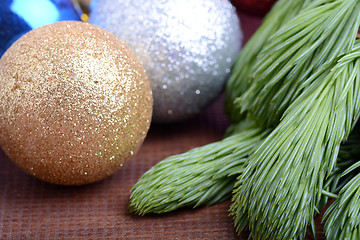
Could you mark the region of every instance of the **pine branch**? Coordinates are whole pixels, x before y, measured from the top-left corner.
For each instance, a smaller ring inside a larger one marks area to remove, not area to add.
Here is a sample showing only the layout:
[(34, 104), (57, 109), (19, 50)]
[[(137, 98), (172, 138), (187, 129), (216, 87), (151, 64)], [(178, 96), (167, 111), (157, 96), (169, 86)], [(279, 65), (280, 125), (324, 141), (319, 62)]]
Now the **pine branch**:
[(137, 214), (142, 215), (149, 213), (163, 213), (171, 211), (181, 207), (197, 207), (201, 205), (211, 205), (231, 197), (231, 193), (237, 176), (243, 171), (246, 165), (248, 155), (256, 148), (267, 133), (261, 129), (246, 122), (241, 122), (243, 131), (226, 138), (221, 141), (217, 142), (193, 149), (185, 153), (169, 157), (161, 161), (144, 174), (133, 187), (130, 199), (130, 209)]
[(322, 0), (309, 2), (297, 15), (283, 25), (272, 35), (257, 57), (253, 67), (250, 72), (251, 74), (247, 81), (251, 83), (249, 87), (235, 102), (242, 112), (249, 112), (252, 118), (256, 120), (261, 121), (267, 126), (276, 126), (287, 107), (300, 95), (303, 90), (309, 84), (307, 80), (317, 69), (324, 65), (330, 64), (337, 58), (339, 54), (345, 51), (349, 51), (354, 44), (360, 21), (359, 4), (357, 0)]
[[(325, 178), (330, 175), (335, 165), (341, 142), (347, 138), (359, 114), (360, 70), (360, 58), (354, 53), (360, 53), (360, 45), (357, 44), (354, 50), (341, 59), (337, 65), (320, 68), (314, 75), (309, 78), (306, 90), (287, 109), (281, 122), (269, 135), (258, 149), (249, 158), (249, 163), (244, 172), (239, 178), (235, 186), (233, 201), (230, 211), (233, 218), (238, 232), (248, 227), (251, 232), (251, 236), (256, 239), (304, 239), (307, 226), (312, 222), (316, 209), (321, 199), (321, 194)], [(341, 63), (350, 56), (356, 56), (347, 60), (346, 64)]]
[(250, 82), (248, 76), (252, 74), (253, 66), (257, 60), (257, 56), (269, 38), (274, 33), (286, 22), (293, 18), (300, 10), (300, 9), (308, 4), (309, 0), (294, 0), (290, 1), (286, 0), (278, 0), (271, 10), (266, 16), (258, 29), (243, 48), (236, 61), (231, 72), (231, 74), (226, 87), (226, 100), (225, 109), (230, 120), (237, 122), (243, 117), (240, 113), (240, 109), (234, 105), (235, 99), (242, 95), (249, 86)]
[[(131, 198), (130, 209), (134, 212), (141, 215), (149, 213), (163, 213), (172, 211), (185, 206), (195, 207), (203, 205), (211, 205), (230, 198), (232, 189), (230, 186), (234, 186), (236, 179), (243, 171), (247, 163), (246, 156), (251, 154), (253, 150), (270, 131), (264, 131), (260, 134), (261, 131), (251, 121), (244, 121), (239, 124), (233, 126), (231, 134), (226, 137), (227, 141), (222, 141), (197, 148), (185, 153), (170, 157), (164, 160), (147, 172), (133, 188)], [(341, 146), (339, 157), (336, 168), (324, 187), (325, 191), (336, 192), (334, 187), (339, 187), (340, 176), (344, 169), (350, 166), (354, 161), (354, 156), (360, 155), (360, 137), (356, 135), (352, 134), (347, 142)], [(213, 172), (214, 176), (207, 170), (203, 176), (198, 171), (199, 166), (205, 166), (206, 159), (211, 159), (210, 165), (217, 166), (218, 170)], [(189, 193), (198, 193), (192, 201), (186, 202), (180, 199), (182, 189), (185, 188), (188, 193), (183, 193), (189, 195)], [(193, 183), (185, 187), (183, 186), (188, 183), (180, 180), (186, 178)], [(175, 182), (179, 183), (166, 193), (164, 190), (171, 186)], [(323, 196), (323, 207), (326, 204), (328, 199)], [(154, 196), (150, 197), (148, 195), (155, 191)], [(229, 149), (227, 153), (220, 149)], [(253, 143), (253, 147), (245, 146)], [(202, 196), (207, 196), (200, 202)], [(217, 195), (222, 187), (221, 194)], [(212, 195), (205, 194), (211, 191)], [(212, 192), (215, 189), (219, 189), (219, 191)], [(256, 138), (260, 140), (256, 144)], [(163, 191), (165, 194), (158, 194)], [(152, 201), (147, 200), (148, 196)], [(204, 188), (200, 191), (199, 192), (199, 188)], [(160, 168), (155, 171), (154, 168)], [(226, 172), (222, 171), (227, 168)], [(142, 202), (138, 199), (143, 199)]]

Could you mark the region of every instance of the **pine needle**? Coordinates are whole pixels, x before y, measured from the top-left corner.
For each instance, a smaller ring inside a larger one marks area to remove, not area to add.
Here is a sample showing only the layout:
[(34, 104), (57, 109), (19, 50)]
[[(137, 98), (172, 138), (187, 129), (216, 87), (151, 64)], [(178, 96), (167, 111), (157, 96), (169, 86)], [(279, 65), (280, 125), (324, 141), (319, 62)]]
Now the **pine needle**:
[(236, 178), (244, 169), (246, 165), (248, 156), (259, 144), (264, 137), (268, 132), (261, 129), (245, 121), (240, 123), (242, 131), (220, 141), (193, 149), (185, 153), (169, 157), (161, 161), (145, 173), (133, 187), (130, 199), (130, 210), (140, 215), (151, 213), (163, 213), (171, 211), (181, 207), (197, 207), (203, 205), (210, 205), (224, 200), (230, 198)]
[(290, 1), (286, 0), (278, 0), (268, 14), (267, 14), (258, 30), (254, 34), (243, 48), (236, 61), (231, 72), (231, 74), (226, 87), (226, 100), (225, 109), (230, 120), (237, 122), (243, 117), (240, 113), (240, 109), (234, 105), (235, 99), (242, 95), (246, 89), (248, 89), (250, 82), (249, 76), (250, 76), (254, 65), (257, 59), (257, 56), (269, 38), (274, 33), (286, 22), (293, 18), (300, 10), (302, 8), (308, 4), (309, 0), (294, 0)]
[[(170, 157), (164, 160), (147, 172), (132, 189), (130, 208), (132, 211), (140, 215), (151, 213), (163, 213), (172, 211), (182, 207), (196, 207), (204, 205), (211, 205), (230, 198), (233, 187), (237, 177), (243, 172), (248, 162), (246, 156), (251, 154), (269, 132), (264, 130), (261, 134), (260, 128), (255, 127), (254, 123), (248, 121), (244, 121), (239, 124), (233, 126), (231, 134), (227, 136), (226, 141), (222, 141), (197, 148), (185, 153)], [(354, 138), (351, 134), (351, 138), (345, 144), (341, 146), (338, 162), (332, 175), (324, 186), (325, 190), (331, 192), (336, 192), (335, 188), (341, 186), (339, 183), (343, 169), (349, 167), (354, 161), (354, 156), (360, 155), (360, 148), (357, 147), (360, 143), (360, 137)], [(217, 171), (210, 173), (209, 169), (205, 170), (205, 175), (199, 174), (199, 169), (202, 171), (204, 165), (208, 166), (212, 165), (217, 167)], [(186, 202), (180, 198), (182, 189), (186, 189), (188, 198)], [(323, 200), (323, 206), (317, 208), (321, 209), (327, 202), (328, 198), (322, 194)], [(200, 185), (205, 188), (199, 191)], [(206, 164), (206, 159), (212, 159)], [(179, 183), (172, 187), (174, 183)], [(164, 195), (159, 193), (164, 191)], [(151, 193), (155, 191), (155, 195)]]
[[(283, 25), (274, 33), (271, 36), (259, 53), (251, 71), (251, 76), (247, 78), (250, 83), (249, 88), (235, 100), (235, 104), (239, 107), (243, 113), (249, 112), (251, 116), (256, 120), (261, 121), (267, 126), (276, 126), (287, 107), (296, 99), (309, 84), (309, 77), (322, 66), (332, 64), (342, 52), (349, 51), (354, 44), (360, 21), (359, 6), (358, 1), (354, 0), (329, 0), (327, 1), (312, 1), (294, 17)], [(243, 82), (239, 78), (238, 81)]]
[[(359, 158), (360, 160), (360, 125), (358, 124), (352, 132), (346, 142), (341, 145), (335, 168), (333, 170), (324, 183), (322, 193), (322, 198), (317, 208), (317, 209), (321, 210), (327, 205), (329, 198), (338, 198), (337, 193), (355, 176), (351, 172), (356, 168), (360, 166)], [(329, 194), (327, 197), (323, 192), (328, 192)]]
[[(343, 65), (328, 66), (325, 70), (319, 68), (320, 73), (315, 73), (316, 78), (311, 77), (307, 88), (290, 106), (285, 113), (281, 122), (269, 135), (258, 149), (249, 158), (249, 163), (244, 172), (237, 181), (230, 212), (233, 217), (238, 231), (249, 228), (254, 239), (304, 239), (306, 232), (306, 228), (312, 221), (318, 205), (321, 199), (321, 194), (325, 178), (330, 175), (335, 165), (340, 145), (348, 136), (356, 121), (360, 110), (357, 98), (360, 88), (360, 58), (354, 58)], [(355, 52), (360, 51), (360, 44), (356, 44), (354, 48), (344, 59)]]
[(360, 174), (358, 174), (350, 180), (341, 190), (339, 194), (339, 198), (334, 202), (330, 206), (325, 213), (323, 219), (326, 219), (325, 228), (325, 232), (328, 239), (359, 239), (360, 233)]
[(338, 194), (337, 198), (326, 211), (323, 217), (323, 222), (326, 221), (325, 226), (325, 232), (328, 239), (358, 239), (360, 231), (359, 219), (360, 209), (359, 199), (360, 189), (360, 176), (359, 171), (360, 163), (359, 158), (360, 160), (360, 126), (358, 123), (346, 143), (341, 147), (337, 164), (337, 168), (331, 178), (327, 180), (325, 185), (329, 185), (332, 192)]

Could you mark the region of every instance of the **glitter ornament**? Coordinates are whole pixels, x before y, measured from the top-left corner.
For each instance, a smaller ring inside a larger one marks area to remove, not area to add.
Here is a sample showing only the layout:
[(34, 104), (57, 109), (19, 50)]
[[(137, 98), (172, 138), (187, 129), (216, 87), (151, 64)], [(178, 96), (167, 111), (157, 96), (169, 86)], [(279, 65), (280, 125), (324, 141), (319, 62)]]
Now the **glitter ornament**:
[(0, 58), (6, 50), (10, 47), (12, 43), (27, 32), (35, 28), (60, 21), (67, 20), (80, 20), (78, 13), (70, 0), (0, 0)]
[(146, 135), (151, 121), (152, 107), (152, 97), (150, 84), (143, 68), (133, 51), (113, 34), (96, 26), (87, 23), (72, 21), (64, 21), (38, 28), (27, 33), (13, 44), (5, 53), (0, 61), (0, 144), (3, 150), (12, 161), (28, 173), (47, 182), (64, 185), (82, 185), (100, 180), (112, 174), (137, 152)]
[(221, 93), (231, 67), (240, 50), (242, 41), (242, 33), (239, 20), (234, 7), (228, 1), (222, 0), (144, 0), (140, 1), (124, 0), (93, 0), (90, 15), (90, 22), (100, 26), (112, 32), (126, 42), (134, 50), (146, 70), (152, 87), (154, 100), (154, 107), (153, 122), (173, 122), (189, 118), (199, 113)]
[(231, 0), (232, 4), (241, 12), (256, 16), (264, 16), (271, 8), (276, 1), (277, 0)]

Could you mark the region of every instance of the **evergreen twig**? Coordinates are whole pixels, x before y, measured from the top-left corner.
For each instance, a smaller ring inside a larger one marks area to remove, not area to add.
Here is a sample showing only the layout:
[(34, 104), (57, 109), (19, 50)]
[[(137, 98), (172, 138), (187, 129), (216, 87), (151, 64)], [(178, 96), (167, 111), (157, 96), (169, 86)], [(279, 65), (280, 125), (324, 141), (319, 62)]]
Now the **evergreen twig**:
[[(341, 239), (359, 239), (360, 233), (360, 186), (360, 174), (355, 175), (357, 176), (352, 177), (350, 181), (342, 188), (339, 194), (339, 198), (328, 208), (324, 215), (324, 219), (326, 219), (325, 228), (325, 232), (328, 239), (332, 239), (336, 240)], [(357, 168), (359, 165), (357, 162)]]
[(248, 227), (251, 231), (252, 237), (256, 239), (304, 239), (307, 226), (312, 222), (321, 198), (324, 180), (330, 175), (335, 165), (341, 142), (346, 139), (358, 118), (360, 107), (360, 58), (353, 53), (360, 52), (360, 44), (356, 44), (353, 50), (339, 61), (335, 66), (329, 66), (319, 69), (309, 80), (308, 88), (292, 103), (285, 113), (281, 122), (269, 135), (255, 153), (250, 156), (247, 168), (239, 178), (234, 191), (233, 201), (230, 211), (238, 231)]
[(308, 4), (312, 0), (278, 0), (268, 14), (267, 14), (259, 28), (249, 40), (241, 51), (234, 65), (226, 86), (226, 98), (225, 109), (230, 120), (235, 123), (239, 121), (243, 116), (240, 111), (240, 108), (235, 105), (234, 104), (235, 99), (242, 95), (248, 88), (251, 82), (249, 77), (252, 73), (253, 67), (257, 59), (259, 53), (272, 34), (273, 34), (285, 23), (294, 17), (302, 8)]
[(332, 203), (323, 216), (323, 221), (325, 221), (325, 232), (328, 239), (357, 239), (360, 235), (360, 188), (360, 175), (359, 171), (360, 163), (360, 130), (358, 125), (349, 138), (346, 144), (341, 148), (337, 164), (342, 171), (337, 171), (335, 179), (337, 179), (330, 184), (334, 185), (332, 192), (339, 194), (336, 201)]
[(241, 122), (240, 125), (246, 125), (244, 131), (233, 135), (217, 142), (193, 149), (185, 153), (169, 157), (161, 161), (145, 173), (133, 187), (130, 199), (130, 209), (137, 214), (142, 215), (149, 213), (163, 213), (171, 211), (181, 207), (196, 207), (202, 205), (210, 205), (226, 199), (230, 197), (232, 192), (236, 177), (243, 171), (246, 165), (248, 156), (259, 144), (262, 138), (266, 137), (267, 132), (247, 122)]
[(242, 112), (249, 112), (254, 119), (262, 122), (268, 126), (276, 126), (287, 107), (299, 96), (309, 83), (307, 80), (316, 70), (324, 65), (332, 64), (341, 53), (350, 50), (354, 44), (359, 25), (359, 15), (358, 0), (322, 0), (309, 2), (295, 17), (281, 26), (281, 28), (272, 35), (257, 57), (257, 61), (254, 64), (249, 81), (251, 83), (249, 87), (235, 102), (240, 108)]

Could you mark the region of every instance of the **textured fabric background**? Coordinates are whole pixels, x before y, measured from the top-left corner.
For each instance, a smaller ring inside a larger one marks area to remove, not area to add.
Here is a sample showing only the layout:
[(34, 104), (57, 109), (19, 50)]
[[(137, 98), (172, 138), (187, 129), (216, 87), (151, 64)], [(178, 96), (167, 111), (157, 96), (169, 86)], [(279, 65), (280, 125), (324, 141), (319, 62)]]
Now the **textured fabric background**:
[[(131, 214), (127, 208), (130, 194), (130, 190), (140, 176), (154, 164), (168, 156), (184, 152), (192, 148), (216, 141), (221, 139), (228, 123), (223, 111), (223, 95), (203, 113), (199, 116), (188, 121), (169, 125), (152, 125), (145, 141), (138, 154), (114, 175), (100, 182), (80, 187), (65, 187), (48, 184), (27, 175), (20, 170), (0, 151), (0, 239), (247, 239), (249, 233), (245, 232), (238, 236), (235, 232), (232, 219), (228, 216), (229, 200), (214, 206), (195, 209), (184, 209), (160, 216), (156, 215), (141, 217)], [(259, 25), (262, 19), (240, 15), (245, 36), (246, 41)], [(316, 225), (318, 232), (317, 239), (326, 239), (322, 234), (321, 218), (317, 218)], [(309, 235), (306, 239), (314, 239)]]

